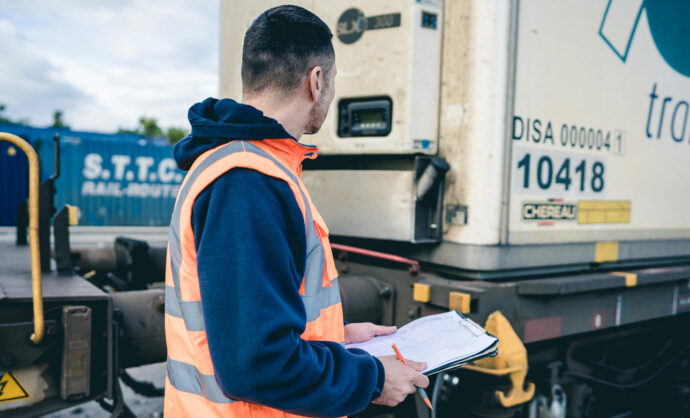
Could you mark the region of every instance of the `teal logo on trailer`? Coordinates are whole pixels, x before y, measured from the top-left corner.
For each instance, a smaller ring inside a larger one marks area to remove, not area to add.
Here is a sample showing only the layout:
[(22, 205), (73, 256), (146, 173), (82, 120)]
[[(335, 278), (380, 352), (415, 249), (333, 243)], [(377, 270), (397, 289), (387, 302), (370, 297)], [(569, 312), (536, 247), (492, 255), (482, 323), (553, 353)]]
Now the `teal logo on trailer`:
[[(658, 51), (670, 67), (681, 74), (690, 77), (690, 0), (645, 0), (640, 3), (636, 3), (629, 0), (609, 0), (599, 30), (599, 34), (606, 43), (622, 61), (625, 63), (643, 10), (645, 11), (651, 34)], [(639, 9), (632, 16), (630, 32), (626, 43), (617, 45), (605, 31), (609, 21), (616, 20), (616, 11), (625, 16), (632, 4), (639, 5)]]

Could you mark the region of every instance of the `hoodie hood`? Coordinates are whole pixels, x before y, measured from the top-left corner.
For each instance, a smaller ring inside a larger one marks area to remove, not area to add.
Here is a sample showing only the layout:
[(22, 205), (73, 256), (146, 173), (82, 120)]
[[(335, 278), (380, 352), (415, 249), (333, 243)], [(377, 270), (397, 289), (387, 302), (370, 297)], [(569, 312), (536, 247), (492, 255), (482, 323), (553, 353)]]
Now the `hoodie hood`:
[(207, 150), (237, 139), (257, 140), (290, 138), (297, 142), (275, 119), (264, 116), (263, 112), (251, 106), (239, 103), (231, 99), (222, 99), (208, 98), (202, 102), (194, 104), (188, 111), (188, 118), (192, 128), (190, 134), (178, 142), (174, 148), (174, 157), (180, 170), (188, 170), (196, 159)]

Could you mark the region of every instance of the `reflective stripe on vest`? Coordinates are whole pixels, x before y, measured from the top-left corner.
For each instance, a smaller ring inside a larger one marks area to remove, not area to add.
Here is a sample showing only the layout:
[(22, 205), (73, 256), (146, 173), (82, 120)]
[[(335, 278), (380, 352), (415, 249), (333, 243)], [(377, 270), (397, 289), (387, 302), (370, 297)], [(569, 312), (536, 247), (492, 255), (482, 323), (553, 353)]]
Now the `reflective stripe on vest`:
[[(199, 188), (197, 181), (208, 184), (220, 175), (235, 167), (251, 168), (268, 175), (267, 168), (277, 168), (276, 176), (286, 181), (292, 190), (305, 218), (305, 227), (307, 250), (303, 288), (300, 292), (305, 309), (307, 325), (303, 338), (307, 339), (311, 329), (318, 329), (324, 325), (319, 323), (325, 312), (328, 322), (336, 321), (342, 328), (342, 313), (337, 279), (324, 282), (326, 261), (324, 247), (315, 225), (309, 200), (296, 176), (268, 152), (249, 142), (238, 140), (211, 150), (201, 157), (187, 175), (178, 195), (170, 225), (165, 293), (166, 336), (169, 340), (167, 369), (168, 383), (166, 391), (166, 416), (175, 412), (168, 410), (168, 390), (178, 391), (201, 396), (207, 401), (216, 404), (231, 404), (235, 401), (224, 396), (214, 377), (207, 345), (202, 307), (198, 291), (198, 277), (195, 270), (190, 272), (189, 261), (185, 260), (187, 267), (183, 266), (183, 254), (191, 257), (195, 267), (196, 257), (193, 241), (191, 247), (187, 237), (183, 248), (183, 234), (191, 233), (191, 222), (181, 227), (183, 206), (191, 204), (205, 186)], [(264, 162), (269, 161), (273, 166), (254, 167), (250, 164), (226, 164), (222, 160), (235, 154), (258, 156)], [(210, 167), (213, 175), (202, 178)], [(188, 289), (184, 286), (196, 286), (196, 289)], [(216, 164), (224, 164), (220, 169)], [(183, 216), (191, 216), (191, 211)]]

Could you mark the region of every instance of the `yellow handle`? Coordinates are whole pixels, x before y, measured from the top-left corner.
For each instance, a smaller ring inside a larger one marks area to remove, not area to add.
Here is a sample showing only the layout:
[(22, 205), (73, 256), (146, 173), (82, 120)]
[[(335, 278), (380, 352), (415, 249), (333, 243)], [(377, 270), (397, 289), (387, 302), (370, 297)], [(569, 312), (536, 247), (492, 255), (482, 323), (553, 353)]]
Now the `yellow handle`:
[(31, 340), (37, 345), (43, 340), (44, 332), (44, 320), (42, 286), (38, 230), (39, 180), (39, 164), (37, 154), (31, 145), (20, 137), (8, 133), (0, 132), (0, 141), (6, 141), (11, 143), (16, 146), (26, 154), (29, 164), (29, 231), (33, 303), (34, 321), (34, 332), (31, 336)]
[(511, 386), (507, 395), (499, 390), (494, 393), (500, 404), (506, 408), (528, 402), (533, 398), (535, 391), (534, 383), (529, 382), (525, 390), (524, 385), (528, 369), (528, 361), (527, 350), (507, 319), (500, 311), (495, 311), (487, 318), (485, 329), (499, 339), (498, 354), (493, 357), (478, 360), (471, 365), (463, 365), (465, 369), (496, 376), (509, 375)]

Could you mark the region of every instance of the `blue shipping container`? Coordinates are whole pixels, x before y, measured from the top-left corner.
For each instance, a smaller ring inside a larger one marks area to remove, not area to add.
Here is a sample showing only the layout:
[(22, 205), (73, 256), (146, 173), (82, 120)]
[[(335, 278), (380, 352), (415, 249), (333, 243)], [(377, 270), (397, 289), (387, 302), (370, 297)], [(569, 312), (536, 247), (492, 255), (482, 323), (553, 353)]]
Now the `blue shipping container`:
[(172, 154), (172, 146), (162, 139), (156, 137), (153, 141), (134, 135), (81, 132), (51, 128), (42, 129), (15, 125), (0, 125), (0, 130), (12, 132), (28, 138), (38, 152), (41, 168), (41, 178), (45, 179), (54, 174), (54, 143), (52, 138), (55, 133), (60, 133), (60, 153), (61, 173), (56, 182), (56, 206), (59, 210), (65, 203), (79, 207), (81, 225), (112, 226), (165, 226), (169, 224), (176, 195), (185, 173), (177, 169)]
[(28, 197), (28, 161), (24, 153), (15, 146), (3, 140), (0, 144), (0, 226), (15, 226), (17, 218), (17, 206)]

